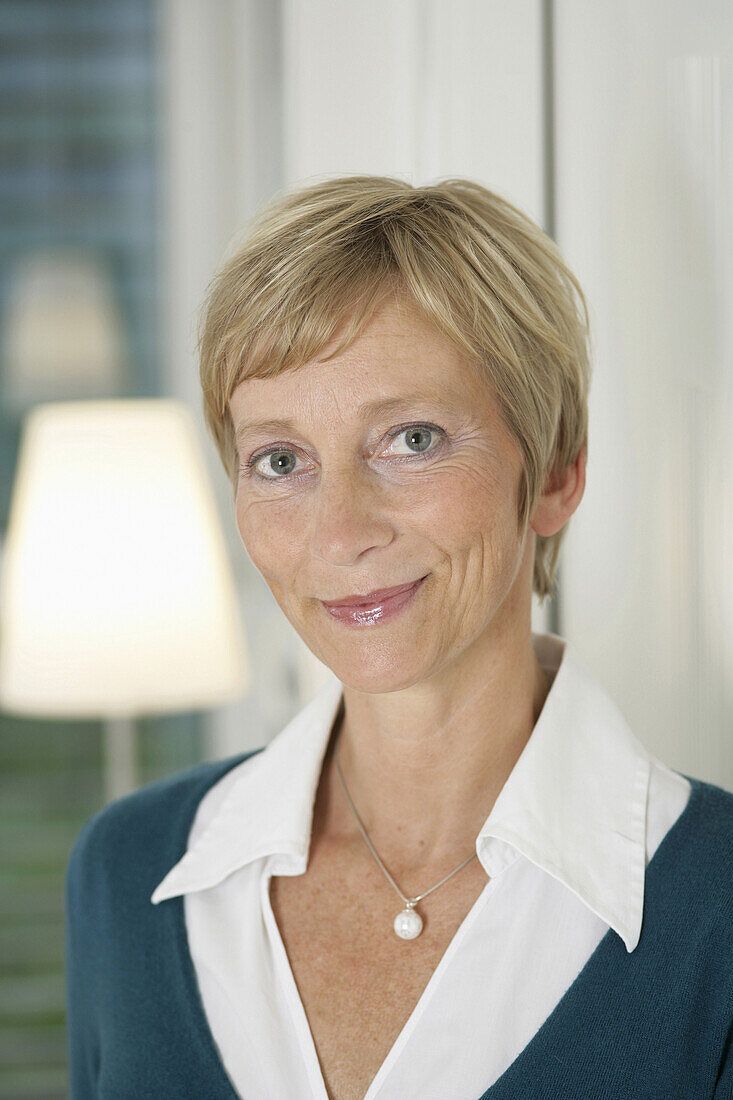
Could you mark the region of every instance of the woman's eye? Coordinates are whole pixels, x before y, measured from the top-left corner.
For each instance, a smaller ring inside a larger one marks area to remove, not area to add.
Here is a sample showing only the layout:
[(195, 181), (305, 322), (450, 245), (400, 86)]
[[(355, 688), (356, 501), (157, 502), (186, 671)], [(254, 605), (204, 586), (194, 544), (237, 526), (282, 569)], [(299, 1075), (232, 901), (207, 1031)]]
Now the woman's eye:
[[(419, 457), (424, 454), (431, 454), (438, 449), (439, 444), (439, 435), (442, 434), (442, 430), (433, 425), (423, 424), (417, 424), (399, 428), (393, 435), (393, 440), (402, 442), (403, 437), (408, 449), (397, 457), (415, 456)], [(431, 445), (434, 440), (438, 441), (435, 445)]]
[[(295, 460), (294, 452), (284, 449), (274, 449), (267, 452), (258, 454), (252, 457), (247, 464), (249, 468), (253, 468), (258, 476), (266, 480), (281, 480), (292, 473)], [(261, 463), (265, 469), (259, 469)]]
[[(430, 424), (415, 424), (398, 428), (391, 435), (391, 440), (395, 442), (404, 438), (406, 450), (401, 453), (390, 452), (397, 458), (417, 459), (430, 456), (440, 448), (440, 437), (444, 434), (442, 429)], [(247, 470), (253, 470), (260, 479), (267, 480), (284, 480), (292, 476), (298, 458), (292, 450), (277, 447), (254, 455), (246, 464)]]

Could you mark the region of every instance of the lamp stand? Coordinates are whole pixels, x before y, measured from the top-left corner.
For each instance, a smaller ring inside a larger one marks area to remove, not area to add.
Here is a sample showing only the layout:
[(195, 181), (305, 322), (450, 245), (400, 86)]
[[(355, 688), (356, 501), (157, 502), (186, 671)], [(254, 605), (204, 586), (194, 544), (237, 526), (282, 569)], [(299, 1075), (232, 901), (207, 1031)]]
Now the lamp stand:
[(105, 797), (107, 803), (134, 791), (138, 787), (137, 764), (137, 741), (135, 719), (127, 716), (115, 716), (104, 720), (104, 765)]

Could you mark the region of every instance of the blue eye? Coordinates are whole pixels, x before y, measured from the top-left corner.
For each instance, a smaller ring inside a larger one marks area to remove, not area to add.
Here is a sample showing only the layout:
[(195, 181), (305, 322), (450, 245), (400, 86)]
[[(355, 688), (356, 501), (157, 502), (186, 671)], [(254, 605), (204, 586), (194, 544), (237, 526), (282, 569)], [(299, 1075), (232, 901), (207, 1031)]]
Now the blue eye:
[(258, 476), (271, 480), (280, 480), (280, 474), (289, 475), (292, 471), (292, 460), (290, 463), (281, 461), (284, 456), (290, 456), (291, 461), (294, 457), (293, 452), (285, 450), (273, 450), (253, 457), (248, 464), (250, 468), (260, 461), (266, 458), (270, 458), (270, 469), (272, 469), (276, 476), (272, 477), (257, 471)]
[[(302, 474), (292, 474), (296, 458), (294, 451), (284, 447), (273, 447), (264, 451), (256, 452), (247, 462), (243, 468), (245, 472), (253, 472), (260, 480), (281, 481), (303, 476)], [(401, 426), (390, 433), (390, 441), (404, 435), (408, 436), (408, 446), (417, 448), (408, 453), (393, 456), (399, 461), (412, 461), (430, 457), (440, 448), (441, 438), (445, 434), (442, 429), (434, 425), (418, 423)], [(266, 467), (271, 472), (265, 473), (255, 468), (266, 459), (270, 460)], [(431, 446), (433, 439), (438, 439), (437, 445)]]
[[(422, 425), (418, 424), (400, 428), (394, 433), (392, 438), (398, 438), (403, 435), (407, 435), (410, 447), (414, 444), (416, 436), (419, 442), (417, 445), (418, 449), (411, 453), (418, 457), (429, 451), (430, 439), (424, 443), (426, 436), (432, 437), (441, 430), (429, 425)], [(430, 451), (430, 454), (437, 448), (433, 447)]]

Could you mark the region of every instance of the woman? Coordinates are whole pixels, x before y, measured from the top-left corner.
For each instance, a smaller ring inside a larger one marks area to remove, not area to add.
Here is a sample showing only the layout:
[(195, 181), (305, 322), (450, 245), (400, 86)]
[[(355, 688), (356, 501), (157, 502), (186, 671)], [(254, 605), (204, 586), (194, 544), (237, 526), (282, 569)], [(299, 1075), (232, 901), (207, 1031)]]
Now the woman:
[(224, 264), (209, 288), (199, 346), (205, 418), (231, 481), (241, 541), (286, 617), (334, 677), (265, 749), (193, 768), (110, 804), (86, 824), (75, 844), (68, 870), (68, 1009), (73, 1096), (409, 1099), (732, 1097), (732, 794), (674, 771), (644, 750), (600, 684), (562, 637), (531, 632), (531, 596), (551, 592), (561, 538), (584, 493), (587, 449), (588, 329), (583, 293), (551, 240), (508, 201), (465, 179), (417, 188), (397, 179), (353, 175), (276, 196)]

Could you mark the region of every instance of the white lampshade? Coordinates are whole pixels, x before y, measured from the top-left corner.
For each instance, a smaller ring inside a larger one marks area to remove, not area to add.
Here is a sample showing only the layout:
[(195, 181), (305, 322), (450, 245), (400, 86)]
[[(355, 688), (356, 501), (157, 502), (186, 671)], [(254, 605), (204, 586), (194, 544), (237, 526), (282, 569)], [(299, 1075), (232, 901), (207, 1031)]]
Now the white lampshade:
[(249, 685), (246, 643), (224, 539), (193, 419), (184, 404), (167, 398), (52, 403), (32, 408), (24, 424), (0, 580), (0, 706), (11, 712), (59, 717), (122, 717), (206, 708), (240, 698)]
[(6, 308), (2, 328), (2, 383), (4, 408), (23, 414), (37, 403), (80, 398), (103, 398), (120, 392), (124, 385), (128, 354), (123, 323), (109, 268), (103, 257), (92, 251), (69, 246), (58, 246), (21, 254), (9, 268)]

